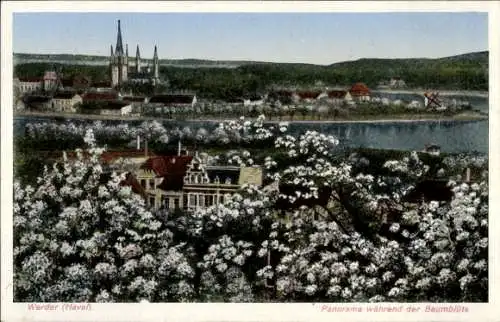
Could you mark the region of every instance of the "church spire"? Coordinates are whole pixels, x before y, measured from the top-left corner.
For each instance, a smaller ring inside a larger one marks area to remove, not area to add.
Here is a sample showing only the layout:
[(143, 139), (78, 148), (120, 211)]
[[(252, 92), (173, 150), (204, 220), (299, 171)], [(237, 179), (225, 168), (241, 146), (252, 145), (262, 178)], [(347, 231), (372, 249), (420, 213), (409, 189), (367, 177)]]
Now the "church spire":
[(136, 72), (139, 73), (141, 72), (141, 67), (140, 56), (139, 45), (137, 45), (136, 52), (135, 64), (136, 66)]
[(156, 44), (154, 49), (153, 64), (153, 77), (156, 81), (159, 77), (159, 64), (157, 51), (157, 47)]
[(113, 57), (114, 55), (113, 51), (113, 47), (114, 46), (110, 45), (110, 50), (111, 48), (110, 54), (111, 52), (110, 56)]
[(116, 50), (116, 54), (117, 56), (121, 56), (124, 54), (123, 49), (122, 36), (121, 31), (120, 20), (118, 20), (118, 28), (117, 39)]

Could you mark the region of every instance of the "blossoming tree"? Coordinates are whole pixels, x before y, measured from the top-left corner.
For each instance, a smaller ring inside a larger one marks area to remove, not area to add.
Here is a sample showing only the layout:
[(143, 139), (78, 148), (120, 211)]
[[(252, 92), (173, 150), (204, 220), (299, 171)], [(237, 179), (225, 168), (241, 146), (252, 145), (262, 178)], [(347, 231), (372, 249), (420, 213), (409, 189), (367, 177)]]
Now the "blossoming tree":
[(180, 244), (173, 248), (171, 243), (172, 235), (145, 207), (144, 201), (129, 188), (122, 185), (123, 175), (104, 173), (98, 161), (102, 150), (96, 147), (92, 131), (88, 131), (85, 140), (88, 145), (89, 158), (84, 157), (81, 150), (76, 161), (65, 160), (61, 165), (56, 165), (51, 169), (46, 169), (35, 187), (15, 185), (14, 214), (15, 300), (20, 301), (96, 301), (100, 302), (157, 301), (181, 301), (190, 299), (193, 291), (189, 281), (193, 276), (193, 271), (182, 254)]
[[(115, 175), (106, 183), (100, 184), (103, 173), (97, 161), (99, 152), (90, 134), (86, 140), (90, 144), (91, 160), (64, 161), (63, 166), (45, 172), (36, 188), (15, 186), (15, 226), (16, 298), (25, 300), (172, 301), (188, 300), (241, 302), (260, 301), (324, 301), (328, 302), (369, 301), (488, 301), (488, 183), (485, 175), (480, 183), (450, 181), (451, 201), (424, 200), (419, 202), (407, 202), (405, 198), (430, 169), (415, 152), (401, 159), (384, 162), (382, 173), (369, 173), (367, 161), (357, 157), (339, 158), (337, 139), (314, 131), (291, 137), (287, 132), (287, 123), (265, 129), (263, 116), (254, 122), (241, 120), (224, 123), (214, 130), (207, 142), (273, 142), (274, 155), (265, 158), (266, 182), (265, 187), (245, 186), (225, 203), (187, 213), (178, 212), (168, 215), (163, 226), (145, 207), (142, 200), (120, 185), (121, 178)], [(241, 165), (254, 165), (253, 155), (241, 149), (220, 157), (218, 161)], [(484, 166), (486, 162), (476, 159), (461, 158), (457, 160), (447, 159), (440, 173), (444, 176), (458, 166)], [(167, 134), (158, 125), (154, 125), (155, 133)]]

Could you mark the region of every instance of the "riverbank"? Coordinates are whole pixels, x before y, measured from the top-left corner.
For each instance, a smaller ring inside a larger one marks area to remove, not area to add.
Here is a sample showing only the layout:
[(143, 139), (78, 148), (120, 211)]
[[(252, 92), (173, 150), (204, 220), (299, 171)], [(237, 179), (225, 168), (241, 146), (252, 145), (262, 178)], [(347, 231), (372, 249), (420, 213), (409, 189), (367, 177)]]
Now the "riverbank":
[(373, 91), (378, 93), (397, 94), (414, 94), (423, 95), (423, 93), (428, 92), (434, 93), (435, 92), (439, 93), (440, 96), (466, 96), (470, 97), (489, 98), (489, 91), (483, 91), (461, 90), (444, 90), (422, 89), (386, 89), (382, 88), (380, 89), (374, 89)]
[[(466, 112), (450, 116), (434, 114), (404, 114), (372, 116), (366, 115), (353, 116), (350, 118), (320, 119), (309, 117), (302, 119), (293, 119), (289, 117), (271, 118), (266, 120), (267, 123), (277, 123), (281, 122), (298, 123), (313, 123), (324, 124), (347, 123), (395, 123), (442, 121), (469, 121), (484, 120), (489, 119), (487, 115), (475, 112)], [(64, 119), (104, 120), (117, 121), (150, 121), (154, 120), (163, 121), (173, 121), (206, 122), (215, 122), (213, 123), (235, 120), (239, 118), (226, 118), (202, 117), (195, 119), (173, 119), (149, 116), (123, 116), (101, 115), (96, 115), (67, 113), (41, 112), (15, 111), (13, 117), (20, 117), (53, 118)]]

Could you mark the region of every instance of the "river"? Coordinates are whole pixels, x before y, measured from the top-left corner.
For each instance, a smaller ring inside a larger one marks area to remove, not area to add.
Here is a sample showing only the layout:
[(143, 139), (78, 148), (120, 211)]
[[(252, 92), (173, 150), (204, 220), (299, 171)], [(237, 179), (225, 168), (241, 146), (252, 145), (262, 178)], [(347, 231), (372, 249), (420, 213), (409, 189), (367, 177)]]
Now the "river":
[[(488, 120), (478, 120), (476, 121), (432, 121), (398, 122), (347, 123), (290, 123), (289, 128), (290, 135), (297, 135), (307, 130), (314, 130), (319, 132), (336, 136), (344, 146), (359, 147), (407, 150), (422, 150), (426, 144), (438, 144), (443, 152), (456, 153), (464, 153), (471, 152), (488, 153), (488, 128), (489, 124)], [(211, 131), (218, 123), (198, 121), (161, 121), (167, 129), (188, 126), (194, 129), (201, 127)], [(14, 117), (14, 135), (24, 135), (24, 125), (31, 122), (51, 122), (51, 119), (26, 116)], [(132, 125), (139, 125), (142, 121), (102, 121), (108, 124), (128, 123)], [(77, 122), (91, 122), (93, 121), (81, 120)]]

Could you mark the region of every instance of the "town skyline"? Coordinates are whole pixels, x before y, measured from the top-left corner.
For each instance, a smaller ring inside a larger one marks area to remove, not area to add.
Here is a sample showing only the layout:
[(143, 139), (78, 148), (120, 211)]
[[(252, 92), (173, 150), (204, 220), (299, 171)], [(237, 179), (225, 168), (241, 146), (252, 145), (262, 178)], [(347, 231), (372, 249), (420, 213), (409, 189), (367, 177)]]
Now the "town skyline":
[[(159, 59), (192, 59), (230, 61), (255, 61), (285, 63), (304, 63), (322, 65), (365, 58), (439, 58), (488, 50), (488, 21), (486, 13), (282, 13), (163, 13), (159, 14), (139, 13), (15, 13), (13, 21), (13, 52), (35, 54), (69, 54), (99, 56), (109, 56), (109, 47), (116, 42), (117, 21), (121, 19), (124, 44), (129, 44), (129, 55), (134, 57), (137, 44), (144, 59), (152, 59), (154, 46), (158, 46)], [(336, 34), (335, 41), (328, 41), (328, 34)], [(53, 27), (62, 24), (69, 25), (63, 29)], [(168, 30), (183, 30), (176, 33), (169, 33)], [(209, 45), (217, 40), (220, 46)], [(33, 32), (33, 25), (40, 26)], [(158, 30), (166, 30), (161, 34)], [(388, 30), (394, 31), (387, 35)]]

